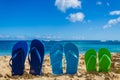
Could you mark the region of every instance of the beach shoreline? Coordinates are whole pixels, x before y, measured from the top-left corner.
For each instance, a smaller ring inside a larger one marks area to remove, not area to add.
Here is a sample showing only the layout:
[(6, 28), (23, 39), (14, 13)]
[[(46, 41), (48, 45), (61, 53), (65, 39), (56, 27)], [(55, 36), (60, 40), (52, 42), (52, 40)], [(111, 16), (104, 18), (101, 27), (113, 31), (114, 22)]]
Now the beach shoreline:
[[(30, 80), (56, 80), (54, 79), (59, 80), (83, 80), (88, 79), (92, 80), (90, 79), (97, 80), (120, 80), (120, 54), (118, 53), (112, 53), (112, 62), (110, 72), (106, 73), (101, 73), (103, 72), (97, 73), (99, 72), (92, 73), (88, 73), (86, 70), (85, 64), (84, 61), (84, 54), (80, 54), (79, 58), (78, 69), (77, 73), (73, 75), (69, 75), (65, 74), (57, 76), (56, 77), (53, 73), (52, 75), (52, 70), (50, 64), (50, 59), (49, 55), (45, 55), (44, 62), (42, 70), (42, 75), (38, 76), (34, 76), (30, 74), (29, 75), (29, 70), (30, 66), (29, 66), (27, 58), (26, 57), (25, 67), (25, 71), (23, 75), (21, 76), (11, 76), (11, 69), (9, 65), (9, 60), (11, 56), (0, 56), (0, 80), (27, 80), (25, 79)], [(65, 73), (65, 69), (67, 68), (63, 67)]]

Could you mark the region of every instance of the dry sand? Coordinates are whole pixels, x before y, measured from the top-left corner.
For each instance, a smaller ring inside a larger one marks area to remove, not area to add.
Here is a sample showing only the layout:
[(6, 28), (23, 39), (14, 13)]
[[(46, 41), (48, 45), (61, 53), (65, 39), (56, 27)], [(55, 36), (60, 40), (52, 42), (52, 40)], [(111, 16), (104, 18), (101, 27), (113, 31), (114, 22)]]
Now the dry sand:
[[(112, 63), (110, 72), (106, 73), (101, 73), (103, 72), (97, 73), (98, 72), (94, 73), (88, 73), (86, 70), (84, 62), (84, 55), (82, 54), (80, 55), (79, 60), (79, 64), (77, 73), (73, 75), (69, 75), (65, 74), (57, 76), (53, 75), (52, 72), (50, 64), (50, 60), (49, 55), (46, 55), (44, 61), (42, 72), (42, 75), (40, 76), (34, 76), (29, 74), (29, 66), (27, 58), (26, 60), (25, 67), (25, 71), (23, 75), (21, 76), (11, 76), (11, 69), (9, 65), (9, 62), (10, 56), (0, 56), (0, 80), (120, 80), (120, 53), (118, 54), (112, 54), (113, 60), (112, 58)], [(65, 66), (64, 68), (64, 73), (65, 71)]]

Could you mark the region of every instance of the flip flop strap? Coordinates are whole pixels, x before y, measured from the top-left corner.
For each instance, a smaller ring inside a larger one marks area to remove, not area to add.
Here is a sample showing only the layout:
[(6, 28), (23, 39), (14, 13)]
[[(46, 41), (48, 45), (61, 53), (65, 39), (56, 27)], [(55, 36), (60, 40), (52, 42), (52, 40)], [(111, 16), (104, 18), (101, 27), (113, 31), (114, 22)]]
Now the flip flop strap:
[(10, 59), (9, 62), (9, 66), (12, 67), (12, 64), (10, 63), (18, 54), (20, 49), (21, 50), (23, 49), (21, 48), (18, 49), (12, 52), (15, 53)]
[[(76, 59), (78, 59), (79, 55), (78, 57), (77, 54), (73, 54), (76, 52), (69, 50), (68, 53), (69, 53)], [(78, 54), (79, 54), (79, 53), (78, 52)]]
[(17, 53), (9, 60), (9, 64), (11, 68), (12, 66), (12, 64), (10, 62), (19, 54)]
[(40, 60), (41, 63), (41, 59), (38, 49), (35, 47), (33, 47), (30, 51), (28, 57), (28, 61), (31, 66), (31, 55), (30, 54), (32, 49), (33, 51), (35, 49), (37, 55)]

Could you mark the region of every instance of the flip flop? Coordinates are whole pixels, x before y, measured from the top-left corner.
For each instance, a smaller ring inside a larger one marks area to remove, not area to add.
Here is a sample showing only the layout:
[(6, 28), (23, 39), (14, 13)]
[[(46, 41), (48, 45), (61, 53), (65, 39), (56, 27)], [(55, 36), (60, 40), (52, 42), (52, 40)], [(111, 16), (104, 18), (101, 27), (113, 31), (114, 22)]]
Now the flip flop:
[(98, 52), (98, 59), (99, 61), (101, 57), (105, 54), (110, 58), (111, 61), (112, 57), (110, 53), (110, 51), (105, 48), (100, 48)]
[(12, 51), (12, 56), (9, 62), (9, 64), (12, 69), (12, 76), (17, 75), (22, 75), (24, 71), (24, 65), (27, 54), (28, 47), (26, 42), (24, 41), (20, 41), (18, 42), (13, 46)]
[(53, 74), (58, 75), (63, 74), (62, 62), (63, 52), (63, 46), (60, 44), (56, 44), (51, 48), (50, 55), (50, 60), (52, 68), (52, 70)]
[(88, 50), (85, 54), (85, 58), (84, 58), (86, 66), (87, 71), (90, 72), (96, 72), (96, 57), (97, 55), (95, 50), (93, 49)]
[(110, 50), (108, 50), (105, 48), (101, 48), (98, 53), (98, 57), (99, 61), (98, 59), (99, 63), (99, 72), (108, 72), (110, 69), (111, 65), (111, 61), (112, 57), (109, 51)]
[(79, 55), (79, 51), (77, 47), (77, 46), (72, 43), (67, 43), (66, 45), (65, 43), (64, 49), (65, 53), (66, 63), (67, 64), (66, 67), (67, 67), (66, 70), (66, 74), (73, 74), (77, 73), (78, 65)]
[(28, 55), (28, 59), (30, 66), (30, 72), (29, 73), (33, 75), (41, 75), (42, 71), (41, 73), (42, 67), (42, 66), (44, 58), (44, 46), (42, 42), (38, 40), (33, 40), (31, 43), (29, 57)]

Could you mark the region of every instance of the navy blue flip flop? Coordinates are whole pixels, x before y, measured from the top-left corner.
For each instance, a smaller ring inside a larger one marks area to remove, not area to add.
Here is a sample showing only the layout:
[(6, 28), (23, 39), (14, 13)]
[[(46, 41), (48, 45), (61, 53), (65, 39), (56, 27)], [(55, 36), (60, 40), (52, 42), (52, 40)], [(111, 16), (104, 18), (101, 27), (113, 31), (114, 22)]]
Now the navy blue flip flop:
[(27, 43), (24, 41), (20, 41), (18, 42), (13, 46), (12, 51), (12, 56), (9, 62), (9, 64), (12, 69), (12, 76), (17, 75), (22, 75), (24, 71), (24, 66), (25, 60), (27, 55), (28, 47)]
[(33, 75), (41, 75), (42, 66), (44, 58), (44, 46), (42, 42), (38, 40), (34, 40), (31, 42), (30, 51), (30, 52), (28, 56), (28, 60), (30, 65), (30, 72), (29, 73)]

